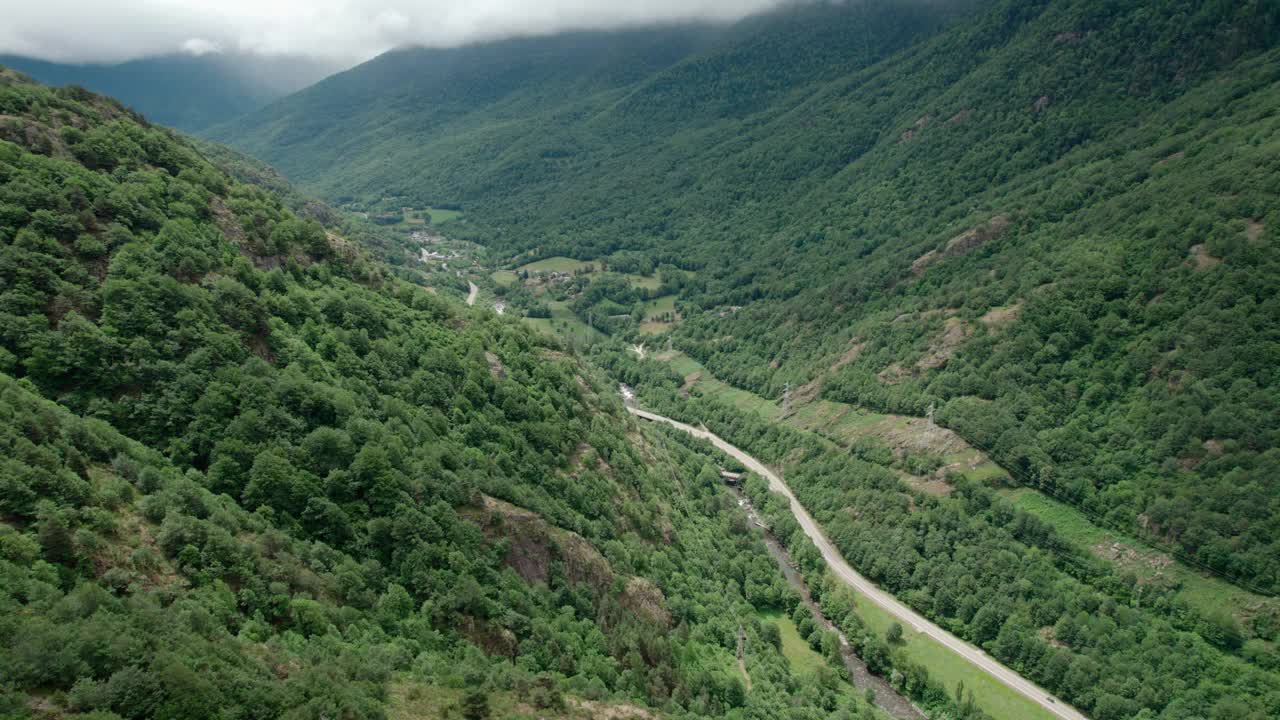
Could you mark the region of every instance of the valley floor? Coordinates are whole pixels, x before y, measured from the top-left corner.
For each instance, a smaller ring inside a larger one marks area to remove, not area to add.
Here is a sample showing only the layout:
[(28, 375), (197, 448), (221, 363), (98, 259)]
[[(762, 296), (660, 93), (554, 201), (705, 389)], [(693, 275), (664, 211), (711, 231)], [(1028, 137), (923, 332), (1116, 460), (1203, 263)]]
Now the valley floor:
[(1085, 716), (1063, 702), (1056, 700), (1045, 691), (995, 660), (979, 649), (944, 630), (905, 605), (854, 570), (831, 544), (817, 523), (794, 496), (788, 486), (771, 470), (755, 458), (712, 433), (666, 417), (628, 406), (628, 411), (642, 419), (666, 424), (700, 439), (705, 439), (755, 473), (768, 480), (771, 490), (785, 496), (798, 523), (820, 552), (830, 569), (843, 581), (918, 634), (925, 635), (1023, 697), (1027, 703), (1026, 710), (1012, 717), (1026, 718), (1041, 714), (1031, 710), (1047, 711), (1050, 716), (1070, 720), (1085, 720)]
[[(791, 586), (796, 589), (815, 621), (826, 631), (836, 633), (840, 641), (842, 658), (852, 684), (860, 690), (872, 692), (877, 705), (895, 717), (911, 720), (926, 717), (911, 701), (896, 690), (885, 679), (870, 672), (865, 662), (854, 653), (845, 634), (828, 619), (820, 606), (812, 597), (807, 583), (788, 552), (766, 527), (747, 497), (737, 488), (733, 488), (734, 494), (753, 522), (761, 528), (766, 548)], [(798, 634), (793, 621), (780, 613), (761, 613), (780, 625), (784, 654), (790, 645), (797, 645), (795, 653), (816, 658), (819, 663), (824, 662)], [(797, 663), (788, 653), (793, 665)]]
[(953, 491), (945, 476), (951, 472), (974, 482), (989, 484), (1016, 507), (1051, 525), (1063, 538), (1123, 571), (1132, 572), (1142, 584), (1177, 587), (1176, 598), (1203, 614), (1225, 610), (1246, 628), (1254, 617), (1280, 613), (1280, 600), (1246, 590), (1226, 580), (1186, 564), (1123, 533), (1105, 527), (1083, 511), (1034, 488), (1006, 481), (1011, 474), (953, 431), (928, 422), (926, 418), (879, 413), (849, 404), (820, 399), (797, 403), (786, 413), (777, 403), (721, 381), (696, 360), (676, 350), (652, 356), (670, 364), (685, 380), (685, 391), (714, 398), (772, 421), (814, 434), (848, 451), (861, 441), (872, 441), (897, 457), (923, 453), (940, 459), (941, 465), (933, 471), (915, 473), (896, 467), (895, 471), (908, 486), (931, 495), (946, 496)]

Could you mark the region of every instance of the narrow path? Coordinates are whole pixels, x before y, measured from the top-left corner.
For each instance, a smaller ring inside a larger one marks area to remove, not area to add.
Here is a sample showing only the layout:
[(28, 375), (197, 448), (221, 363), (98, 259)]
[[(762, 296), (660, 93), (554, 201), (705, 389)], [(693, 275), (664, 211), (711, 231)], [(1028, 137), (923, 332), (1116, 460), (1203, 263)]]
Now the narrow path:
[(796, 498), (787, 485), (764, 464), (711, 432), (633, 407), (628, 404), (627, 411), (644, 420), (665, 423), (695, 437), (708, 440), (716, 447), (737, 460), (751, 471), (765, 478), (773, 491), (783, 495), (789, 500), (790, 508), (798, 523), (817, 548), (828, 565), (837, 577), (913, 629), (934, 639), (1000, 682), (1036, 703), (1054, 715), (1065, 720), (1087, 720), (1086, 716), (994, 659), (981, 650), (946, 631), (910, 608), (857, 572), (848, 564), (825, 536), (818, 524)]
[(746, 638), (744, 629), (740, 625), (737, 629), (737, 651), (736, 653), (738, 668), (745, 681), (745, 690), (749, 693), (752, 689), (752, 681), (745, 663), (745, 648)]
[(468, 281), (469, 285), (469, 293), (466, 300), (466, 304), (469, 306), (473, 306), (476, 301), (479, 289), (477, 285), (474, 282)]

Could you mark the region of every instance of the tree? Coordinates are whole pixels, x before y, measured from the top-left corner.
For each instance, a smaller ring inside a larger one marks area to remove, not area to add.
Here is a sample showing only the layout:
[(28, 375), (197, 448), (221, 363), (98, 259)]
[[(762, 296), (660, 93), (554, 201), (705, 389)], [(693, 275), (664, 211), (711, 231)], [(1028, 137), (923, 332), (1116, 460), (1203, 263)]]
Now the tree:
[(903, 629), (901, 624), (895, 621), (891, 623), (886, 632), (886, 639), (888, 643), (897, 645), (903, 641)]
[(1231, 650), (1239, 649), (1245, 638), (1244, 631), (1239, 622), (1230, 612), (1220, 609), (1205, 613), (1199, 628), (1201, 635), (1211, 642)]
[(728, 706), (735, 708), (742, 707), (746, 701), (746, 692), (741, 680), (735, 676), (730, 678), (725, 688), (725, 701)]
[(267, 505), (281, 511), (297, 515), (304, 509), (306, 500), (315, 491), (303, 479), (287, 458), (283, 457), (278, 451), (270, 450), (261, 453), (256, 457), (249, 474), (250, 478), (242, 497), (246, 506), (252, 508), (262, 505)]
[(371, 444), (363, 446), (351, 464), (352, 484), (358, 496), (365, 500), (374, 514), (379, 515), (391, 514), (395, 506), (401, 500), (404, 478), (392, 465), (385, 449), (378, 445)]
[(766, 622), (761, 624), (761, 635), (765, 641), (776, 649), (781, 649), (782, 640), (781, 639), (781, 632), (779, 626), (773, 622)]
[(491, 715), (491, 711), (488, 694), (480, 687), (471, 687), (466, 690), (461, 701), (461, 710), (463, 718), (467, 720), (487, 720)]
[(535, 708), (553, 710), (563, 712), (566, 706), (563, 696), (553, 677), (543, 674), (538, 677), (531, 694), (531, 702)]
[(42, 549), (45, 559), (52, 563), (64, 565), (68, 565), (74, 560), (74, 549), (72, 536), (66, 522), (61, 516), (51, 515), (41, 521), (38, 534), (38, 541)]

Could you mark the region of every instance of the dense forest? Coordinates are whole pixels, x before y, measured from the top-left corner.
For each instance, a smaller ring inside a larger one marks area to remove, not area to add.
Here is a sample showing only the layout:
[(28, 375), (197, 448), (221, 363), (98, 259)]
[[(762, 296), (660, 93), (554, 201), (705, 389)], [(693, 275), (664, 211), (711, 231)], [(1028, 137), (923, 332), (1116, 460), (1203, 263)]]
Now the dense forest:
[[(455, 48), (396, 50), (207, 133), (240, 151), (159, 128), (118, 102), (75, 87), (50, 89), (0, 68), (0, 677), (0, 716), (351, 718), (597, 713), (610, 704), (662, 718), (883, 718), (844, 678), (835, 639), (812, 622), (698, 442), (633, 423), (615, 395), (621, 380), (655, 410), (708, 427), (777, 467), (850, 564), (920, 612), (1097, 720), (1280, 718), (1280, 621), (1271, 605), (1244, 612), (1187, 601), (1173, 582), (1149, 582), (1021, 509), (989, 485), (951, 473), (933, 495), (902, 480), (930, 457), (900, 457), (873, 443), (849, 447), (698, 392), (642, 344), (672, 348), (732, 389), (933, 419), (999, 464), (1000, 475), (1259, 595), (1280, 591), (1280, 8), (1271, 2), (1063, 0), (870, 0), (795, 4), (727, 26), (696, 24), (518, 38)], [(744, 487), (863, 660), (934, 717), (982, 719), (984, 711), (905, 652), (900, 633), (873, 633), (779, 500), (751, 477)], [(498, 260), (492, 278), (424, 270), (431, 215), (453, 218), (447, 233)], [(457, 303), (472, 278), (529, 322)], [(823, 666), (802, 671), (770, 617), (787, 618)]]
[[(547, 716), (611, 703), (653, 709), (654, 717), (881, 718), (833, 669), (816, 682), (795, 672), (758, 614), (764, 608), (788, 612), (797, 601), (756, 536), (734, 515), (707, 456), (641, 433), (597, 372), (514, 320), (466, 308), (405, 280), (352, 239), (290, 209), (285, 198), (228, 176), (177, 134), (146, 122), (114, 101), (74, 88), (51, 90), (0, 68), (0, 581), (0, 716), (16, 718), (383, 718), (401, 702), (445, 702), (439, 715), (482, 719), (504, 703)], [(745, 681), (733, 659), (739, 636), (750, 642)]]
[[(849, 453), (834, 452), (825, 442), (710, 398), (682, 397), (679, 379), (662, 362), (640, 361), (628, 352), (601, 348), (593, 356), (597, 362), (639, 389), (645, 404), (675, 417), (698, 421), (784, 471), (787, 482), (851, 565), (939, 624), (980, 647), (1097, 720), (1136, 718), (1270, 718), (1280, 712), (1280, 660), (1271, 647), (1279, 629), (1269, 617), (1250, 630), (1263, 638), (1244, 643), (1245, 631), (1229, 613), (1199, 612), (1176, 599), (1169, 588), (1137, 582), (1134, 576), (1064, 541), (1052, 528), (979, 484), (952, 477), (956, 490), (945, 498), (908, 488), (892, 470)], [(786, 539), (806, 572), (821, 578), (823, 561), (797, 525), (781, 496), (770, 495), (763, 480), (754, 479), (746, 486), (778, 536)], [(858, 649), (868, 661), (904, 662), (874, 635)], [(845, 606), (823, 602), (825, 610), (843, 606), (841, 623), (850, 639), (867, 637), (861, 620)]]
[[(792, 96), (806, 78), (830, 80), (882, 58), (937, 29), (970, 2), (933, 3), (926, 0), (873, 0), (847, 4), (805, 3), (733, 26), (691, 25), (518, 38), (451, 49), (410, 48), (393, 51), (206, 133), (211, 137), (267, 161), (305, 189), (333, 202), (371, 204), (393, 196), (421, 206), (455, 202), (482, 211), (489, 227), (523, 217), (538, 234), (509, 239), (526, 247), (551, 243), (564, 229), (575, 249), (593, 234), (599, 247), (637, 244), (621, 224), (661, 218), (674, 200), (666, 175), (680, 158), (656, 141), (666, 133), (688, 153), (703, 144), (732, 142), (741, 121)], [(612, 217), (616, 190), (631, 188), (620, 217)], [(642, 207), (641, 194), (658, 205)]]
[[(677, 343), (726, 381), (768, 397), (808, 384), (831, 398), (886, 411), (922, 415), (933, 404), (939, 420), (997, 458), (1018, 480), (1077, 506), (1101, 523), (1120, 528), (1260, 592), (1280, 591), (1278, 336), (1277, 193), (1280, 9), (1268, 2), (992, 2), (980, 3), (816, 3), (754, 18), (650, 60), (640, 78), (610, 70), (617, 55), (574, 66), (582, 57), (543, 51), (524, 82), (465, 97), (454, 90), (475, 85), (470, 64), (433, 76), (429, 93), (413, 83), (426, 56), (395, 52), (275, 104), (216, 133), (269, 160), (332, 202), (374, 202), (378, 193), (467, 207), (473, 238), (516, 259), (562, 255), (585, 260), (642, 254), (690, 273), (679, 290)], [(572, 307), (604, 332), (630, 338), (638, 324), (600, 313), (588, 297)], [(461, 49), (461, 57), (526, 59), (536, 41)], [(406, 118), (374, 103), (351, 102), (363, 92), (424, 104)], [(621, 287), (606, 299), (635, 313)], [(627, 47), (661, 45), (648, 33)]]

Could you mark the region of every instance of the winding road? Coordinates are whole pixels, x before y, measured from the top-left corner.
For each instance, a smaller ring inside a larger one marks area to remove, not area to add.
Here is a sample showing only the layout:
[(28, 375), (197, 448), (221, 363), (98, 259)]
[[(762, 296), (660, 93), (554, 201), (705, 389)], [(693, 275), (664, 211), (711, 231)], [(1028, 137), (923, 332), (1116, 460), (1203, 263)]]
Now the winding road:
[(698, 438), (709, 440), (716, 447), (741, 463), (751, 471), (767, 479), (772, 490), (785, 496), (798, 523), (817, 548), (830, 568), (840, 579), (916, 631), (931, 637), (1003, 684), (1026, 697), (1054, 715), (1065, 720), (1088, 720), (1086, 716), (1064, 702), (1054, 698), (1046, 691), (997, 661), (983, 651), (948, 632), (913, 610), (857, 572), (848, 564), (825, 536), (820, 527), (781, 479), (766, 466), (745, 452), (710, 432), (634, 407), (629, 402), (625, 404), (629, 413), (645, 420), (664, 423)]
[(469, 293), (466, 299), (466, 304), (469, 306), (473, 306), (477, 298), (479, 287), (473, 282), (469, 281)]

